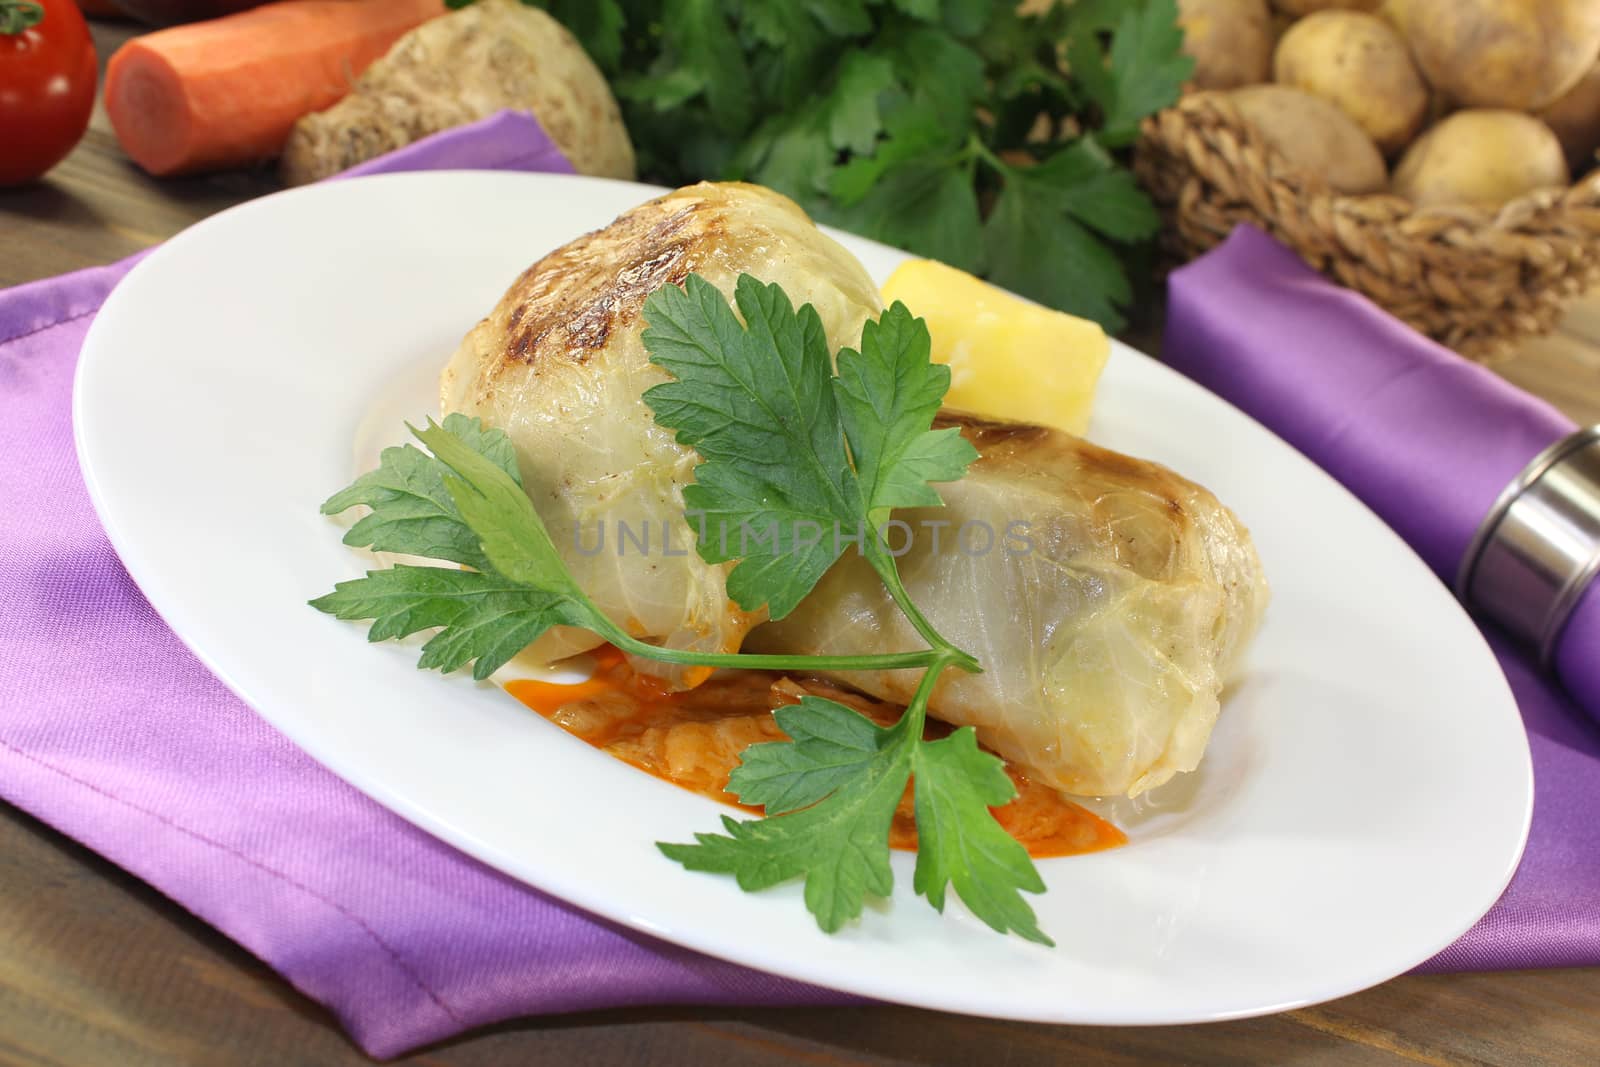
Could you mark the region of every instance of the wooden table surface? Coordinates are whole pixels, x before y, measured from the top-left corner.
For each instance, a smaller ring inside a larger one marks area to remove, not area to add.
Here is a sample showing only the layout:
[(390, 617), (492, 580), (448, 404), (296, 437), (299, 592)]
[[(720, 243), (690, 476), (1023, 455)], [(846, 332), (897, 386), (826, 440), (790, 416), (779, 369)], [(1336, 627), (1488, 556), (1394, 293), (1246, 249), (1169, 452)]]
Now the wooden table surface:
[[(409, 1064), (462, 1065), (552, 1063), (1113, 1063), (1539, 1063), (1585, 1065), (1600, 1062), (1600, 969), (1401, 978), (1336, 1002), (1264, 1019), (1194, 1027), (1138, 1029), (1039, 1026), (974, 1019), (904, 1008), (629, 1010), (513, 1022), (448, 1041), (399, 1060)], [(238, 947), (139, 881), (19, 811), (0, 804), (0, 1064), (354, 1064), (366, 1061), (327, 1014)], [(124, 160), (100, 112), (83, 144), (41, 186), (0, 193), (0, 287), (110, 261), (162, 240), (200, 218), (277, 187), (268, 171), (173, 181), (151, 180)], [(1586, 421), (1600, 421), (1600, 298), (1576, 306), (1560, 334), (1535, 341), (1503, 373)], [(125, 24), (96, 25), (102, 57), (131, 32)]]

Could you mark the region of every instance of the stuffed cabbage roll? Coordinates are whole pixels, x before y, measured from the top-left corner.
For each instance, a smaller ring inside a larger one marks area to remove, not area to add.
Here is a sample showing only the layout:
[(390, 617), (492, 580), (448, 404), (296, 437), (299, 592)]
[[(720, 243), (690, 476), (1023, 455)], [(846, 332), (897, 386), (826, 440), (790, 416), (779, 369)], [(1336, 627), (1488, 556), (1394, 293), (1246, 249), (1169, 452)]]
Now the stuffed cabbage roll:
[[(910, 595), (941, 631), (984, 663), (983, 675), (945, 674), (930, 705), (938, 719), (976, 727), (981, 741), (1045, 783), (1074, 794), (1137, 793), (1197, 764), (1216, 718), (1220, 688), (1258, 622), (1266, 598), (1260, 567), (1244, 527), (1207, 491), (1156, 465), (1108, 452), (1058, 431), (955, 417), (982, 454), (965, 479), (939, 488), (949, 507), (897, 514), (916, 534), (900, 565)], [(882, 306), (863, 267), (783, 196), (745, 184), (700, 184), (647, 203), (534, 263), (463, 342), (442, 376), (443, 411), (476, 415), (507, 432), (517, 449), (525, 486), (577, 580), (602, 609), (637, 636), (675, 647), (731, 652), (745, 645), (771, 652), (862, 654), (922, 647), (870, 568), (850, 550), (790, 617), (764, 626), (765, 611), (743, 612), (726, 594), (727, 565), (708, 565), (695, 554), (681, 499), (698, 457), (655, 423), (640, 395), (666, 375), (649, 362), (641, 340), (643, 303), (652, 291), (697, 272), (729, 296), (740, 272), (782, 285), (794, 302), (816, 307), (832, 350), (858, 343), (863, 322)], [(837, 679), (876, 697), (904, 702), (914, 688), (914, 672), (842, 673)], [(530, 651), (547, 660), (595, 646), (597, 639), (585, 632), (558, 631)], [(710, 672), (637, 661), (635, 667), (692, 687)], [(615, 543), (624, 526), (650, 543)]]
[[(641, 338), (643, 302), (653, 291), (696, 272), (731, 297), (741, 272), (781, 285), (796, 305), (811, 303), (820, 314), (831, 350), (859, 343), (863, 323), (882, 309), (876, 286), (856, 259), (818, 229), (792, 200), (760, 187), (737, 183), (701, 183), (646, 203), (537, 261), (515, 281), (492, 312), (468, 334), (442, 374), (442, 412), (465, 412), (505, 431), (516, 447), (524, 482), (577, 582), (613, 619), (636, 636), (672, 647), (733, 653), (765, 612), (743, 612), (725, 594), (726, 565), (705, 564), (693, 551), (693, 536), (683, 517), (682, 487), (692, 482), (697, 456), (656, 423), (641, 394), (670, 376), (650, 363)], [(596, 646), (598, 639), (584, 631), (561, 629), (546, 635), (528, 654), (549, 661)], [(636, 669), (692, 685), (710, 672), (638, 660)]]
[[(979, 659), (983, 674), (945, 673), (929, 706), (945, 722), (975, 727), (982, 742), (1047, 784), (1076, 795), (1138, 794), (1198, 765), (1218, 713), (1220, 690), (1240, 659), (1265, 607), (1268, 588), (1246, 528), (1210, 492), (1159, 465), (1121, 455), (1055, 430), (946, 413), (940, 422), (959, 426), (981, 454), (962, 481), (938, 487), (946, 507), (896, 512), (900, 525), (885, 534), (911, 597), (940, 633)], [(791, 615), (753, 631), (746, 646), (753, 651), (868, 654), (919, 647), (920, 640), (860, 554), (848, 553)], [(837, 679), (879, 698), (904, 704), (915, 690), (919, 671), (838, 674)]]

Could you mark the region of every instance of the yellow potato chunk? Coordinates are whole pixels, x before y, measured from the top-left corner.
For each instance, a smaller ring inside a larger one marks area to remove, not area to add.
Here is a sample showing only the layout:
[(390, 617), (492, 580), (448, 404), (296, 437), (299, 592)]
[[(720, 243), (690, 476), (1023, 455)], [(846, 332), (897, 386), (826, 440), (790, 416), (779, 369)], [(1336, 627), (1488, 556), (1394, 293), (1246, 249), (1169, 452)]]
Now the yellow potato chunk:
[(1110, 344), (1100, 325), (1033, 304), (957, 269), (935, 261), (914, 259), (897, 268), (881, 291), (886, 305), (898, 300), (929, 324), (933, 361), (951, 366), (952, 385), (945, 399), (946, 406), (987, 417), (1041, 424), (1082, 436), (1088, 426), (1095, 390), (1110, 353)]

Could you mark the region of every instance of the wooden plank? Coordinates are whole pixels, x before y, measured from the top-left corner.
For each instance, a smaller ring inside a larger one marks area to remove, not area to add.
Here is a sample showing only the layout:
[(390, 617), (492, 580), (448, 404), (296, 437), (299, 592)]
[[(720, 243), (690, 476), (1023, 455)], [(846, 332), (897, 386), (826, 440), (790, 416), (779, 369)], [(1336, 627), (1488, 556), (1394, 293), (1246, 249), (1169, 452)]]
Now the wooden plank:
[(1560, 327), (1564, 331), (1592, 344), (1600, 345), (1600, 291), (1587, 295), (1577, 300), (1567, 309)]
[[(1495, 368), (1503, 376), (1515, 384), (1550, 401), (1580, 424), (1600, 423), (1600, 344), (1563, 329), (1548, 336), (1531, 339), (1521, 346), (1517, 358)], [(1591, 298), (1577, 306), (1586, 309), (1593, 304), (1600, 308), (1600, 299)]]

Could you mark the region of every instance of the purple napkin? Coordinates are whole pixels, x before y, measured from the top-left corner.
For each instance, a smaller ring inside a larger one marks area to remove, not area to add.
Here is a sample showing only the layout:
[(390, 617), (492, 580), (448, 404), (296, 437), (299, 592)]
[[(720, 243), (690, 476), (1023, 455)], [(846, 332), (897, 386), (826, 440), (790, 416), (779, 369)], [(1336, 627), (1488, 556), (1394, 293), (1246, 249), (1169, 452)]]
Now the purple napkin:
[[(1499, 493), (1540, 450), (1576, 427), (1555, 409), (1416, 333), (1360, 296), (1323, 279), (1288, 249), (1257, 230), (1241, 226), (1217, 249), (1172, 275), (1163, 356), (1171, 365), (1253, 415), (1345, 484), (1406, 539), (1443, 579), (1451, 583), (1470, 539)], [(1536, 787), (1532, 828), (1525, 858), (1504, 896), (1472, 931), (1423, 967), (1428, 970), (1495, 969), (1600, 964), (1600, 614), (1599, 584), (1589, 590), (1565, 631), (1555, 660), (1561, 686), (1541, 675), (1526, 652), (1487, 626), (1488, 635), (1519, 703), (1530, 736)]]
[[(638, 1004), (833, 1003), (847, 998), (712, 960), (612, 925), (500, 875), (387, 812), (314, 762), (230, 694), (171, 633), (130, 580), (93, 515), (75, 459), (70, 417), (72, 375), (83, 338), (105, 295), (132, 266), (130, 260), (0, 292), (0, 499), (0, 599), (9, 609), (0, 640), (0, 795), (154, 885), (274, 967), (303, 992), (331, 1008), (362, 1047), (379, 1058), (510, 1016)], [(469, 167), (571, 172), (571, 166), (529, 116), (507, 113), (438, 135), (359, 168), (364, 171)]]

